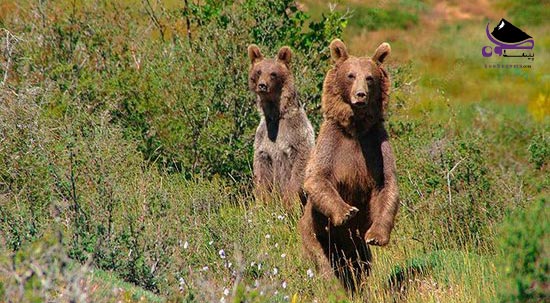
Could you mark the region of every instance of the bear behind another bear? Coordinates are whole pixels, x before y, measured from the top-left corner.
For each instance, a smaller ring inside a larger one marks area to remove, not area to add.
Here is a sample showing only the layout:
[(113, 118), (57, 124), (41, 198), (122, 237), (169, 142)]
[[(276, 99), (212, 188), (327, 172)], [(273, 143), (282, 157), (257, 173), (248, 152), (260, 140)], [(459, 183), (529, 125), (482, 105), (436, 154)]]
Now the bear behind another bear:
[(249, 89), (256, 94), (258, 108), (261, 115), (261, 120), (255, 134), (253, 170), (255, 191), (259, 197), (265, 197), (269, 194), (279, 194), (288, 210), (293, 207), (292, 203), (299, 198), (305, 205), (305, 197), (302, 189), (306, 163), (314, 144), (314, 133), (313, 128), (303, 108), (299, 105), (290, 66), (292, 51), (287, 47), (281, 47), (275, 59), (264, 58), (259, 48), (255, 45), (249, 45), (248, 52), (251, 63), (249, 74)]

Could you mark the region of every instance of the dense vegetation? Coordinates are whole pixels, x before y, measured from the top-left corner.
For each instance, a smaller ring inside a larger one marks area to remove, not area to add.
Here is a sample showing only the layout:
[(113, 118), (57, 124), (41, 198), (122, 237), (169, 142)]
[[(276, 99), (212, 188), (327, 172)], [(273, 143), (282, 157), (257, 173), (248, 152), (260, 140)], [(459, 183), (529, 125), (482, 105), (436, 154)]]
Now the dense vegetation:
[[(414, 1), (399, 1), (400, 6), (355, 7), (354, 12), (341, 9), (316, 11), (316, 1), (306, 1), (314, 18), (293, 1), (166, 1), (2, 1), (0, 6), (0, 299), (7, 302), (78, 301), (90, 302), (133, 301), (235, 302), (386, 301), (543, 301), (549, 297), (550, 223), (548, 219), (550, 138), (549, 81), (534, 70), (530, 82), (522, 81), (525, 72), (482, 70), (478, 56), (458, 57), (450, 50), (443, 61), (453, 62), (452, 69), (441, 72), (440, 62), (419, 48), (410, 59), (400, 55), (400, 42), (396, 41), (389, 68), (393, 83), (387, 126), (391, 134), (399, 175), (401, 207), (390, 247), (374, 250), (374, 268), (366, 288), (357, 298), (348, 299), (335, 283), (326, 283), (316, 277), (313, 264), (303, 259), (296, 225), (301, 209), (285, 212), (276, 201), (266, 205), (255, 202), (250, 190), (253, 133), (259, 119), (252, 94), (247, 90), (248, 64), (246, 45), (256, 42), (270, 57), (282, 45), (290, 45), (295, 52), (292, 65), (300, 98), (317, 130), (321, 117), (319, 109), (322, 80), (330, 62), (327, 46), (332, 38), (357, 34), (361, 30), (393, 29), (408, 31), (423, 24), (421, 18), (429, 5)], [(469, 34), (467, 22), (434, 28), (433, 36), (455, 48), (479, 49), (473, 41), (457, 42), (450, 35)], [(522, 14), (520, 21), (541, 33), (547, 28), (540, 16), (531, 20)], [(548, 63), (542, 53), (550, 48), (550, 40), (536, 39), (541, 55), (534, 64)], [(510, 80), (508, 102), (497, 101), (504, 93), (501, 80)], [(536, 2), (528, 9), (543, 11)], [(475, 82), (485, 83), (482, 94)], [(351, 31), (343, 32), (349, 21)]]

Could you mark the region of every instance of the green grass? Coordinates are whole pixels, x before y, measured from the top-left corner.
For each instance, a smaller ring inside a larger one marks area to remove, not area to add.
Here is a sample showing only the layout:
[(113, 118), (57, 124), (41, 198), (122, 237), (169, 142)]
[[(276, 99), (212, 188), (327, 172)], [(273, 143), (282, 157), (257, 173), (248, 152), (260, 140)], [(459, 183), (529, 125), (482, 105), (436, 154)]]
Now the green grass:
[[(488, 302), (549, 298), (538, 286), (548, 282), (548, 267), (546, 263), (548, 228), (542, 215), (549, 197), (550, 122), (545, 106), (548, 94), (548, 77), (544, 68), (550, 41), (542, 36), (548, 26), (532, 22), (528, 32), (537, 35), (536, 67), (529, 71), (484, 69), (479, 46), (485, 43), (483, 22), (465, 20), (425, 25), (432, 6), (414, 1), (390, 1), (379, 7), (349, 4), (357, 9), (344, 35), (352, 53), (371, 53), (380, 42), (369, 35), (391, 39), (392, 55), (389, 68), (393, 83), (387, 126), (397, 160), (401, 207), (389, 247), (373, 249), (372, 273), (356, 297), (347, 296), (336, 281), (321, 280), (314, 271), (314, 264), (304, 258), (297, 228), (301, 208), (285, 211), (277, 199), (259, 204), (252, 195), (250, 178), (251, 144), (258, 117), (246, 85), (247, 70), (246, 45), (252, 42), (261, 43), (270, 55), (283, 44), (291, 44), (296, 51), (292, 61), (301, 98), (316, 128), (320, 124), (319, 90), (328, 62), (326, 46), (346, 22), (340, 13), (331, 14), (313, 1), (305, 1), (314, 19), (302, 14), (273, 14), (274, 9), (250, 0), (243, 7), (207, 1), (212, 7), (197, 6), (190, 19), (193, 44), (188, 41), (185, 12), (180, 2), (150, 3), (159, 24), (147, 12), (147, 1), (103, 2), (97, 6), (80, 2), (73, 12), (61, 3), (0, 5), (0, 48), (0, 82), (9, 58), (8, 81), (0, 86), (0, 301), (157, 302), (280, 302)], [(377, 20), (367, 33), (361, 29), (368, 20)], [(391, 19), (399, 10), (404, 18)]]
[(372, 8), (362, 6), (352, 8), (352, 15), (350, 18), (349, 26), (352, 31), (355, 27), (355, 30), (377, 30), (383, 28), (388, 28), (407, 29), (417, 24), (418, 22), (418, 15), (397, 9)]
[(4, 300), (21, 302), (68, 301), (73, 300), (79, 302), (111, 302), (120, 300), (124, 302), (166, 302), (162, 298), (133, 284), (122, 281), (116, 274), (91, 267), (89, 262), (81, 264), (69, 258), (61, 244), (62, 233), (46, 232), (46, 235), (32, 243), (26, 245), (16, 252), (1, 250), (0, 265), (2, 272), (0, 276), (0, 294)]
[(125, 301), (134, 301), (153, 302), (158, 303), (167, 301), (165, 299), (130, 283), (122, 281), (116, 274), (97, 269), (94, 269), (89, 272), (88, 277), (91, 287), (96, 289), (91, 296), (94, 301), (97, 302), (104, 300), (107, 298), (112, 298), (117, 296)]

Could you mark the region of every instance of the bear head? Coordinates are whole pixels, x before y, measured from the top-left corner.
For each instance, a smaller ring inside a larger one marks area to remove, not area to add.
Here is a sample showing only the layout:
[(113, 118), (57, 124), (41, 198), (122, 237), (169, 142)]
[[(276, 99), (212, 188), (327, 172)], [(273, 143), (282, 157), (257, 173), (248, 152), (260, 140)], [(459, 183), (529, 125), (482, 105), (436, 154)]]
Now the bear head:
[(389, 77), (382, 64), (391, 52), (390, 44), (382, 43), (376, 50), (372, 57), (360, 57), (350, 56), (344, 43), (338, 39), (331, 41), (330, 48), (331, 56), (334, 63), (333, 68), (328, 72), (324, 82), (322, 108), (326, 117), (335, 119), (345, 126), (349, 125), (351, 117), (370, 120), (371, 124), (383, 120), (383, 114), (388, 101), (389, 88), (390, 84)]
[(260, 97), (260, 99), (275, 100), (280, 97), (283, 89), (288, 82), (292, 81), (292, 77), (290, 69), (290, 63), (292, 55), (290, 48), (285, 46), (280, 49), (277, 55), (274, 59), (269, 58), (265, 60), (258, 46), (253, 44), (248, 47), (248, 54), (251, 61), (251, 65), (249, 71), (249, 89)]

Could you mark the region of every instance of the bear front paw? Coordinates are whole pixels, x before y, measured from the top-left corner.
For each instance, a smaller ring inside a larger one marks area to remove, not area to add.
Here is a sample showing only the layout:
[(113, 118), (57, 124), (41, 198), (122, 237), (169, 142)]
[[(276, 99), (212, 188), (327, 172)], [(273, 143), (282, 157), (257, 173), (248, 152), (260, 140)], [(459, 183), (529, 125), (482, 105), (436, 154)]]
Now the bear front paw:
[(385, 229), (379, 226), (374, 226), (374, 225), (366, 232), (365, 237), (365, 239), (366, 243), (370, 245), (383, 246), (387, 245), (389, 242), (389, 232)]
[(346, 223), (358, 213), (359, 209), (355, 207), (347, 205), (347, 207), (343, 209), (344, 210), (340, 213), (336, 215), (331, 218), (331, 223), (335, 226), (340, 226)]

